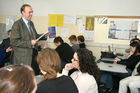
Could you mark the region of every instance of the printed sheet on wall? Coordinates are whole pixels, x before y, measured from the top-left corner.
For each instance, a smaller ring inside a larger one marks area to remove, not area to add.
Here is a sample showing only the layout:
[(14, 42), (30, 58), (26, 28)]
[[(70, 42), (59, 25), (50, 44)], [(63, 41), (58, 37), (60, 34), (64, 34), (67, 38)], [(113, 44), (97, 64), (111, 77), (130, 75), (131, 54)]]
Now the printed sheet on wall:
[(108, 38), (113, 39), (118, 39), (127, 40), (131, 39), (135, 37), (138, 30), (138, 25), (139, 21), (136, 19), (114, 19), (116, 18), (112, 19), (114, 18), (110, 19), (109, 24), (109, 31)]

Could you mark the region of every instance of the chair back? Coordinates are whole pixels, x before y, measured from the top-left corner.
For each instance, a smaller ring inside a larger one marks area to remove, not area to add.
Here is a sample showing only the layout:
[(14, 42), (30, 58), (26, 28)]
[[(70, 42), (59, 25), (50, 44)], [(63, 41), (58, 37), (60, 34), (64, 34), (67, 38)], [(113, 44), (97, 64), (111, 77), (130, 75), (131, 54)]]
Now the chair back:
[(135, 70), (133, 70), (131, 75), (134, 76), (138, 74), (137, 69), (140, 63), (140, 60), (136, 65), (134, 69)]

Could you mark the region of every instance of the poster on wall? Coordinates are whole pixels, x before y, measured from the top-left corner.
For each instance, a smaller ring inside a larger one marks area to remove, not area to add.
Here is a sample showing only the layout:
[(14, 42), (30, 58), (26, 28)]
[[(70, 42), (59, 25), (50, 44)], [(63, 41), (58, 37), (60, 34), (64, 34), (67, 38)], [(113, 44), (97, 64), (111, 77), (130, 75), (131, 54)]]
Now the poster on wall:
[(87, 15), (86, 19), (86, 23), (85, 30), (92, 31), (94, 30), (94, 17), (88, 17)]
[(7, 31), (12, 28), (13, 23), (14, 25), (15, 17), (13, 16), (6, 16), (6, 31)]
[(77, 25), (79, 30), (77, 31), (80, 33), (84, 33), (85, 29), (85, 24), (82, 23), (82, 17), (77, 17), (76, 20), (76, 25)]
[(64, 14), (50, 14), (48, 15), (49, 21), (48, 22), (48, 26), (54, 26), (63, 27), (64, 25)]
[(56, 37), (56, 30), (55, 26), (51, 26), (53, 27), (48, 27), (48, 31), (51, 32), (49, 36), (49, 38), (53, 38)]
[(108, 18), (106, 17), (98, 17), (97, 20), (98, 23), (101, 24), (107, 24), (108, 20)]
[(60, 31), (60, 36), (63, 37), (68, 37), (69, 33), (69, 32), (68, 28), (61, 28)]
[(93, 40), (94, 31), (84, 31), (85, 33), (84, 34), (85, 40)]
[(7, 36), (6, 28), (6, 24), (2, 23), (0, 23), (0, 41), (1, 41), (9, 36)]
[(64, 15), (64, 24), (76, 24), (76, 16), (74, 16)]
[(130, 19), (110, 19), (109, 31), (108, 38), (113, 39), (123, 39), (127, 40), (135, 37), (135, 33), (137, 33), (138, 27), (138, 20)]

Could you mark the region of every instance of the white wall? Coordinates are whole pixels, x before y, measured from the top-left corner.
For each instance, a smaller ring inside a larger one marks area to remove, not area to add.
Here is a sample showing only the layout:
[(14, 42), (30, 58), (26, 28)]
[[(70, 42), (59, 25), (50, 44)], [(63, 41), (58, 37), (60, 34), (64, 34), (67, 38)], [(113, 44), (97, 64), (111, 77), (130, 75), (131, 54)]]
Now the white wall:
[(136, 16), (140, 16), (139, 8), (140, 0), (0, 0), (0, 14), (9, 15), (20, 15), (19, 9), (23, 3), (27, 3), (31, 5), (33, 7), (34, 11), (34, 15), (37, 16), (45, 16), (52, 13), (59, 14), (70, 14), (75, 15), (80, 14), (85, 15), (113, 15)]

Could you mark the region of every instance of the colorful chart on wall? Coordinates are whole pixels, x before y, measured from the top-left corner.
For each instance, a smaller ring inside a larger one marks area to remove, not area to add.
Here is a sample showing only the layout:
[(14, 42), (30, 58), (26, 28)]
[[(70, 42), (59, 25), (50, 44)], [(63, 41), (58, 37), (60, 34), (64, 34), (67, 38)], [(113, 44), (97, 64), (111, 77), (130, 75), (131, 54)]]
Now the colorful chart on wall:
[(48, 27), (48, 31), (52, 31), (51, 32), (49, 36), (49, 38), (53, 38), (56, 37), (56, 30), (55, 26), (51, 27)]
[(113, 39), (123, 39), (127, 40), (135, 37), (135, 34), (133, 33), (137, 33), (138, 29), (138, 23), (139, 21), (135, 19), (110, 19), (109, 24), (110, 24), (109, 27), (109, 31), (108, 38)]

